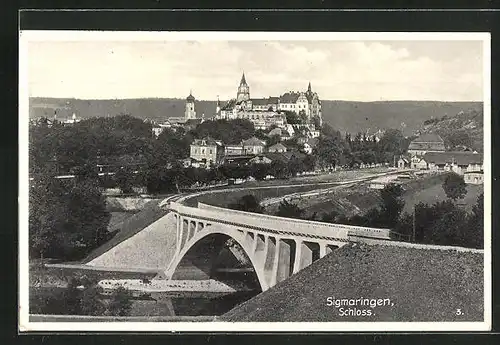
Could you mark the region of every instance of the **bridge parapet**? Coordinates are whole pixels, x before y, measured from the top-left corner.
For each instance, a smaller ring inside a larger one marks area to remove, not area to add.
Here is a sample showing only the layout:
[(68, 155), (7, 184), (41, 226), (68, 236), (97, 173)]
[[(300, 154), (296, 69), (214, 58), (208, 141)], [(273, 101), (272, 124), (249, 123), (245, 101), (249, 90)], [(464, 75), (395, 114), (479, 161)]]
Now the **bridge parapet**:
[(291, 224), (293, 228), (303, 226), (303, 230), (297, 233), (298, 235), (308, 233), (312, 234), (326, 236), (331, 235), (335, 237), (345, 238), (347, 239), (352, 236), (376, 238), (381, 239), (391, 239), (391, 229), (365, 227), (341, 224), (334, 224), (315, 221), (287, 218), (262, 214), (257, 214), (249, 212), (235, 210), (199, 203), (198, 204), (198, 209), (211, 210), (235, 216), (243, 222), (247, 220), (251, 223), (260, 222), (264, 219), (285, 225), (283, 228), (288, 229), (286, 225)]

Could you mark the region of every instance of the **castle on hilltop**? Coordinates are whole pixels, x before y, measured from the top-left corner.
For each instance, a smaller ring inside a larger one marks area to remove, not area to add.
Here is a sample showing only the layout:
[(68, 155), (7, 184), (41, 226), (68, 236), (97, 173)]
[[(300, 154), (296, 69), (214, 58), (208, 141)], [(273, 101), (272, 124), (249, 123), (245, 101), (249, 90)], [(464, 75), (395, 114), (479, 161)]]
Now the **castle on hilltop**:
[(281, 126), (286, 123), (285, 111), (294, 112), (303, 120), (305, 124), (322, 124), (321, 111), (321, 102), (317, 93), (312, 91), (312, 89), (310, 81), (306, 92), (297, 92), (289, 91), (277, 97), (259, 98), (250, 99), (250, 88), (243, 72), (237, 91), (236, 98), (230, 100), (221, 106), (220, 101), (217, 101), (215, 119), (247, 119), (254, 123), (256, 128), (266, 129), (274, 125)]

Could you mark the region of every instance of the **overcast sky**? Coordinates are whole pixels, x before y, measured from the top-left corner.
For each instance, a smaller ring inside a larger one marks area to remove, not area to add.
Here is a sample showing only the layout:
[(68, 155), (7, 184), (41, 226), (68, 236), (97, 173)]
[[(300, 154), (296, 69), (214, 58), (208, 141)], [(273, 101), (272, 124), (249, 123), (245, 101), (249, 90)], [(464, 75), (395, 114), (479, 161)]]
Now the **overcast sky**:
[(165, 42), (81, 41), (77, 42), (29, 42), (28, 47), (28, 72), (30, 96), (91, 99), (138, 98), (156, 97), (161, 98), (185, 98), (192, 89), (196, 99), (234, 98), (243, 70), (250, 88), (251, 97), (264, 97), (280, 94), (289, 90), (306, 90), (309, 80), (321, 99), (362, 101), (397, 100), (481, 101), (483, 97), (483, 78), (482, 41), (266, 41), (175, 41)]

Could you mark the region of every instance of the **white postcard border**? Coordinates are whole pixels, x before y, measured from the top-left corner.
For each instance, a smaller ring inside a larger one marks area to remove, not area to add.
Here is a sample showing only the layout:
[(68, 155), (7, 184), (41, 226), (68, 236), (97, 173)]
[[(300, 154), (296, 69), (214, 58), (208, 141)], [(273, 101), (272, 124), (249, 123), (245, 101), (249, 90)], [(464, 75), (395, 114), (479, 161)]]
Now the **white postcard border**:
[[(435, 331), (487, 331), (491, 329), (492, 278), (491, 261), (491, 133), (491, 33), (439, 32), (418, 33), (414, 32), (344, 32), (340, 33), (322, 32), (237, 32), (156, 31), (152, 32), (132, 31), (20, 31), (19, 36), (19, 179), (19, 257), (19, 331), (106, 331), (141, 332), (145, 331), (164, 332), (332, 332), (345, 331), (352, 332)], [(423, 41), (462, 41), (471, 40), (483, 42), (483, 88), (484, 140), (484, 223), (485, 227), (484, 240), (484, 321), (480, 322), (29, 322), (29, 283), (28, 192), (29, 188), (28, 157), (29, 103), (28, 76), (28, 42), (37, 41), (134, 41), (179, 41), (188, 40), (225, 41), (232, 40), (243, 41), (298, 40), (319, 41), (324, 40), (347, 41), (387, 41), (408, 40)]]

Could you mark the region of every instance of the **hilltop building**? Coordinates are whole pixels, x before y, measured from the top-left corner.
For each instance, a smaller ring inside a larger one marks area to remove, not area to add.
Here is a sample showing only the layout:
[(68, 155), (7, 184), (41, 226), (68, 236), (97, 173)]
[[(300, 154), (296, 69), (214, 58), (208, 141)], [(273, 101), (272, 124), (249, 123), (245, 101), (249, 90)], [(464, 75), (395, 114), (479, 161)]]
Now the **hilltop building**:
[(236, 98), (230, 100), (221, 106), (220, 101), (217, 102), (215, 119), (247, 119), (254, 123), (255, 127), (259, 129), (267, 129), (274, 125), (280, 127), (284, 126), (286, 123), (285, 111), (289, 111), (294, 112), (302, 117), (306, 122), (310, 124), (314, 123), (316, 118), (319, 124), (322, 125), (321, 112), (321, 104), (318, 94), (312, 91), (311, 83), (309, 83), (307, 91), (303, 92), (287, 92), (278, 97), (273, 97), (254, 99), (250, 98), (250, 88), (243, 72), (237, 91)]

